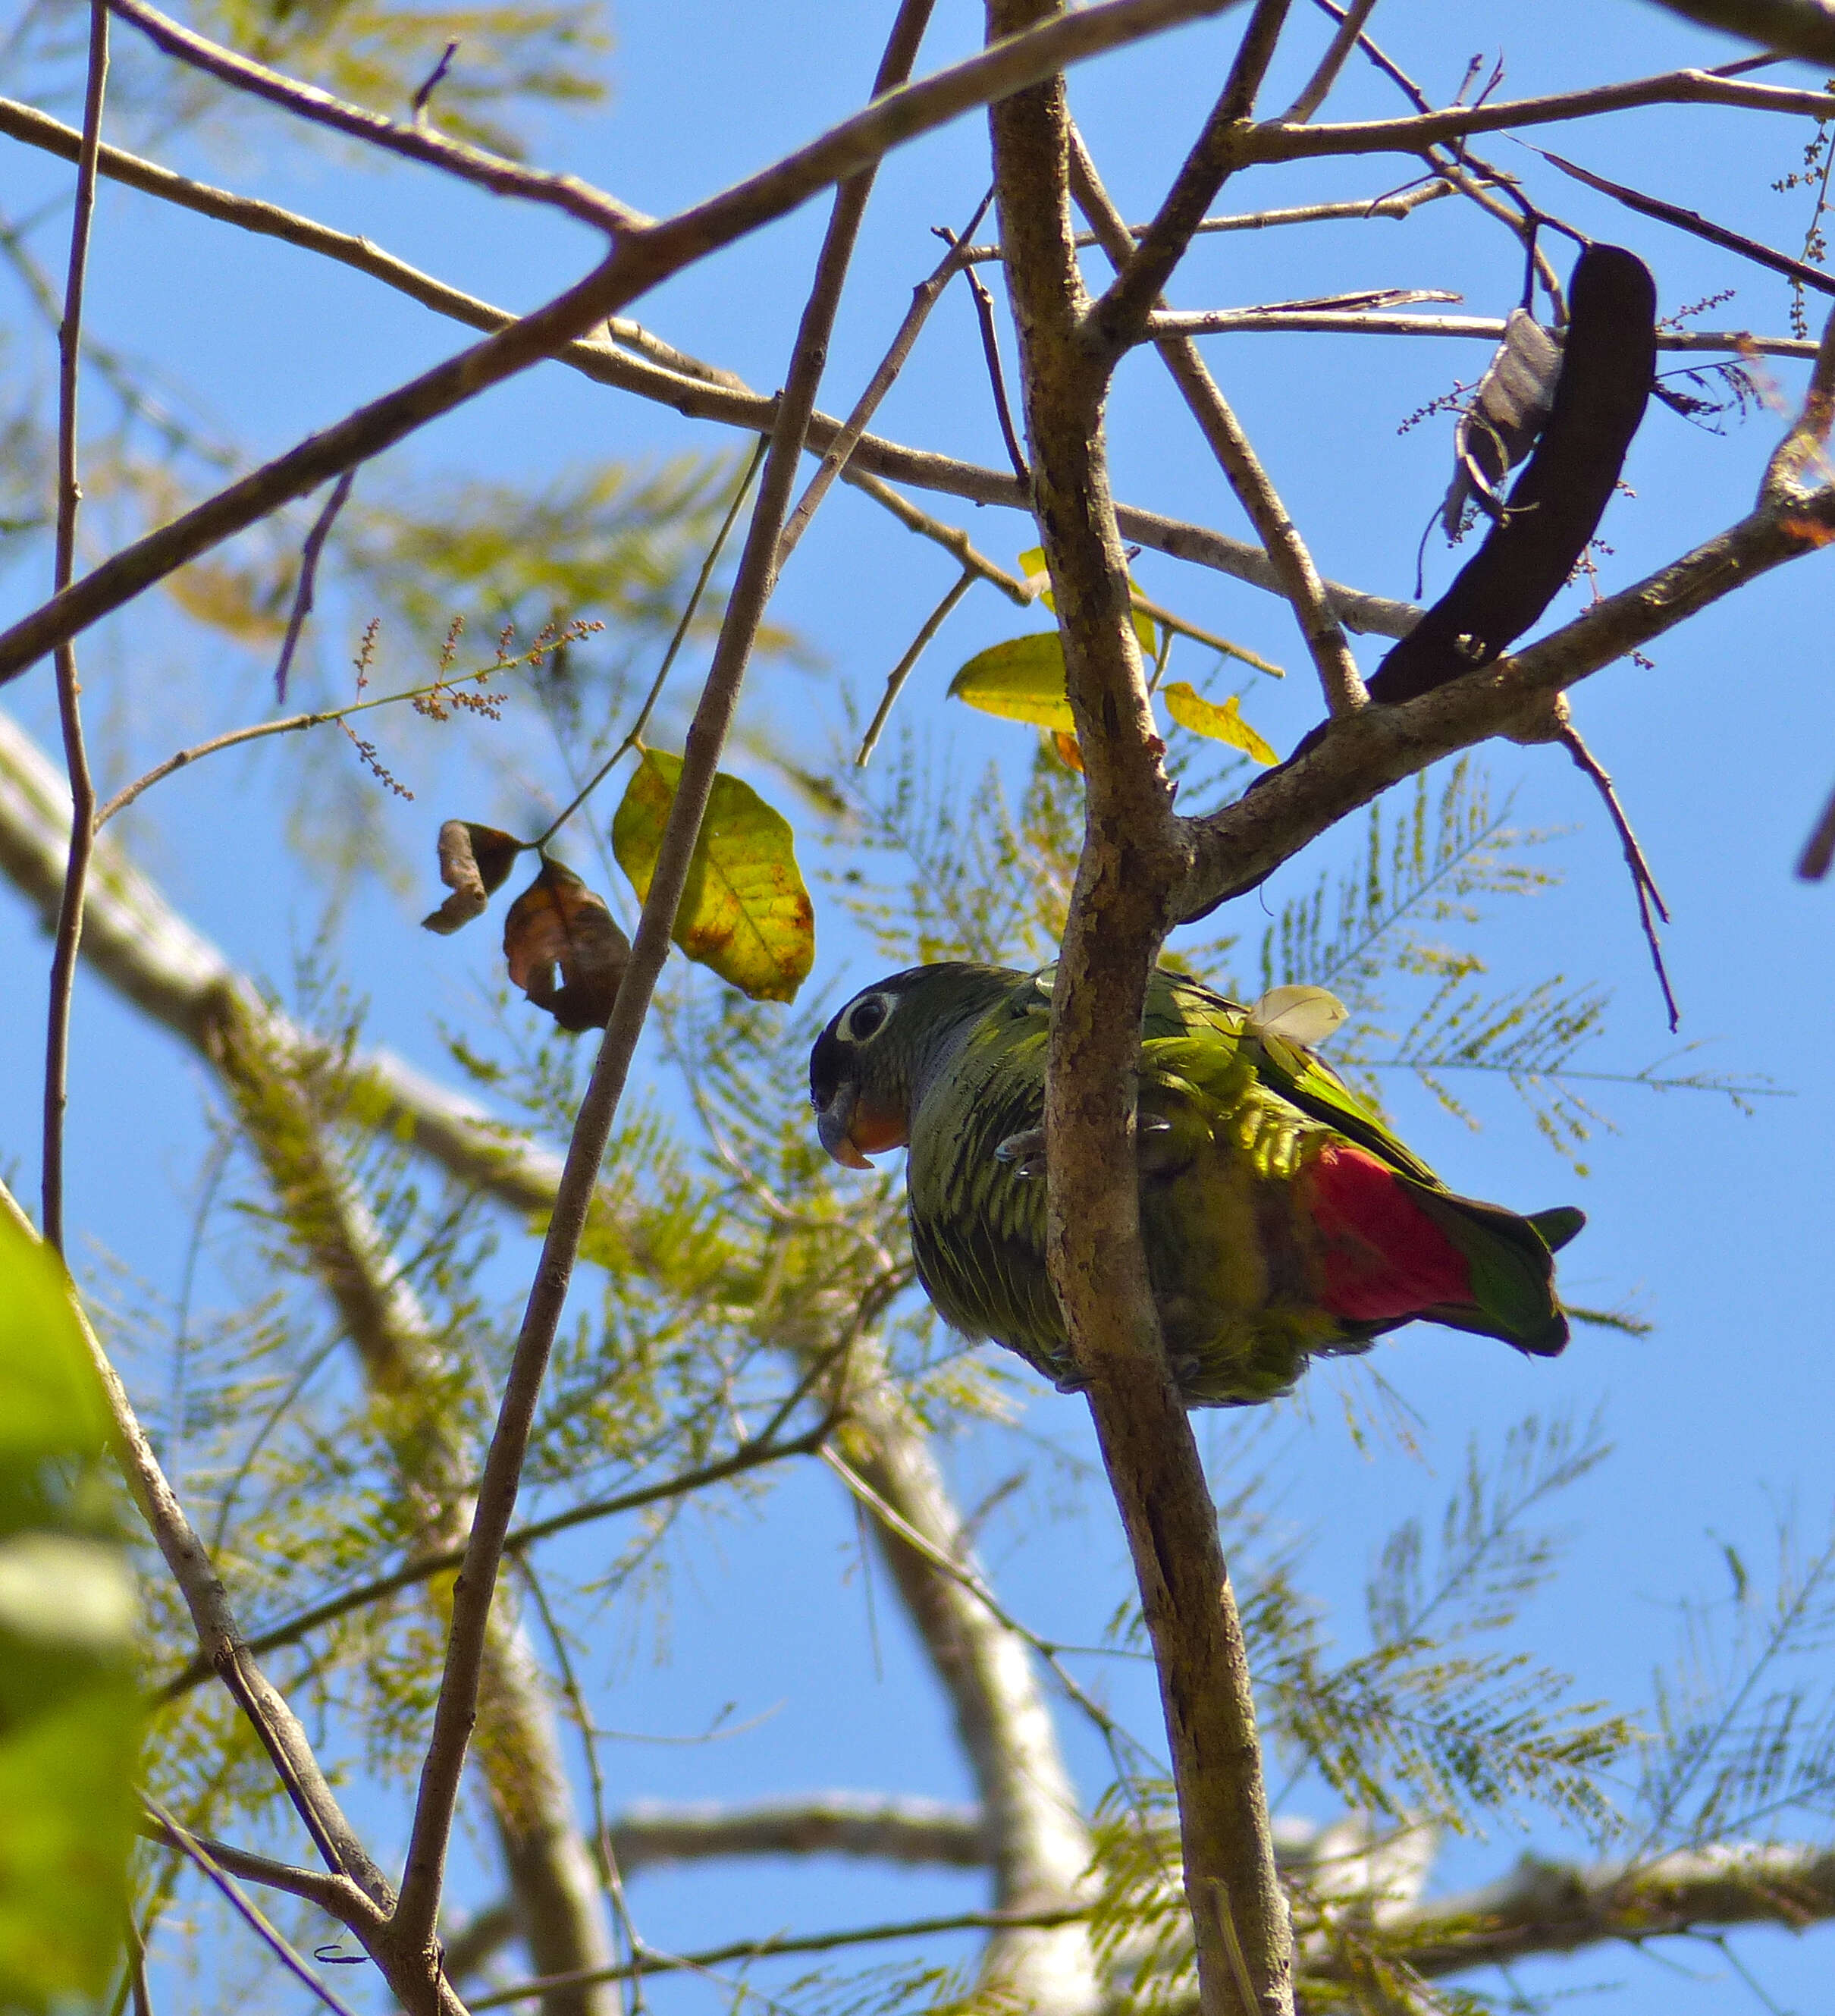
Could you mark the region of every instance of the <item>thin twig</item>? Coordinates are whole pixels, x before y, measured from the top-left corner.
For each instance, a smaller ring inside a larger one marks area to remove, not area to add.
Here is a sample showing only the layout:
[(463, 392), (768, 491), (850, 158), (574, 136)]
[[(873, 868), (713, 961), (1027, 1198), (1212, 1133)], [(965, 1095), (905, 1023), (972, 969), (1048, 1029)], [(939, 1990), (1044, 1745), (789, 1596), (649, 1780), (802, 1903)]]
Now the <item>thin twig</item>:
[[(194, 1840), (228, 1874), (311, 1903), (328, 1916), (343, 1922), (349, 1906), (349, 1880), (320, 1870), (292, 1865), (192, 1831)], [(142, 1816), (139, 1831), (145, 1838), (167, 1839), (161, 1821), (149, 1813)]]
[[(455, 1593), (446, 1658), (421, 1778), (393, 1931), (412, 1947), (432, 1938), (443, 1888), (445, 1856), (477, 1699), (489, 1613), (543, 1380), (605, 1152), (630, 1066), (666, 956), (719, 761), (757, 632), (775, 579), (775, 555), (848, 265), (877, 166), (872, 163), (840, 185), (801, 321), (744, 549), (709, 671), (686, 740), (683, 763), (631, 951), (577, 1118), (479, 1485), (472, 1530)], [(902, 0), (876, 85), (875, 103), (887, 103), (909, 71), (933, 0)]]
[(1565, 93), (1426, 112), (1410, 117), (1299, 128), (1269, 121), (1253, 128), (1241, 140), (1239, 166), (1377, 153), (1421, 153), (1429, 148), (1477, 134), (1591, 117), (1615, 111), (1661, 105), (1712, 105), (1828, 120), (1835, 117), (1835, 95), (1747, 83), (1700, 70), (1688, 69)]
[(1835, 793), (1832, 793), (1816, 825), (1800, 855), (1795, 871), (1801, 880), (1819, 882), (1826, 877), (1835, 857)]
[(904, 684), (944, 621), (974, 584), (976, 575), (966, 568), (928, 615), (911, 644), (889, 675), (880, 704), (862, 738), (855, 760), (857, 768), (867, 765)]
[(1308, 83), (1282, 117), (1283, 124), (1303, 124), (1308, 121), (1328, 95), (1357, 43), (1364, 26), (1376, 3), (1376, 0), (1355, 0), (1340, 20), (1326, 53)]
[[(45, 1240), (60, 1255), (64, 1247), (63, 1126), (67, 1101), (70, 1021), (89, 861), (94, 841), (95, 793), (84, 740), (76, 653), (67, 639), (54, 652), (59, 722), (74, 812), (49, 978), (42, 1103), (41, 1217)], [(53, 595), (67, 589), (74, 575), (77, 518), (81, 493), (77, 466), (77, 412), (85, 285), (95, 196), (101, 121), (109, 63), (108, 16), (105, 0), (92, 0), (83, 130), (74, 203), (68, 267), (59, 337), (58, 467)]]
[(886, 153), (983, 104), (1008, 96), (1065, 67), (1191, 19), (1223, 11), (1235, 0), (1098, 0), (995, 43), (975, 56), (876, 97), (862, 110), (757, 175), (659, 224), (623, 229), (606, 261), (575, 286), (493, 337), (358, 411), (128, 547), (0, 635), (0, 685), (64, 641), (249, 525), (548, 356), (681, 269), (791, 211), (817, 192), (873, 168)]
[(415, 123), (406, 126), (272, 70), (178, 23), (141, 0), (109, 0), (110, 10), (145, 34), (161, 51), (232, 88), (266, 100), (295, 116), (449, 173), (493, 192), (554, 206), (583, 222), (612, 234), (642, 229), (653, 220), (574, 177), (538, 171), (429, 130), (420, 118), (425, 99), (443, 75), (452, 49), (414, 100)]
[(743, 380), (736, 373), (677, 348), (642, 325), (628, 318), (608, 318), (606, 330), (611, 340), (675, 372), (726, 389), (746, 393), (749, 391)]
[(354, 484), (356, 471), (347, 469), (334, 485), (329, 498), (308, 533), (302, 549), (300, 574), (293, 603), (274, 675), (277, 704), (284, 704), (290, 665), (306, 621), (313, 607), (318, 564), (332, 527)]
[(1563, 708), (1561, 726), (1557, 738), (1598, 791), (1613, 822), (1631, 873), (1639, 905), (1641, 925), (1665, 1003), (1671, 1033), (1679, 1029), (1680, 1010), (1669, 978), (1657, 932), (1657, 920), (1667, 925), (1672, 920), (1648, 862), (1616, 792), (1611, 776), (1595, 757)]
[[(1307, 547), (1229, 405), (1189, 338), (1162, 339), (1156, 346), (1261, 539), (1281, 592), (1290, 603), (1320, 679), (1329, 712), (1335, 716), (1355, 712), (1368, 699), (1343, 628)], [(1070, 184), (1079, 206), (1117, 265), (1128, 255), (1128, 233), (1074, 126), (1070, 135)], [(1144, 311), (1156, 312), (1157, 301), (1148, 301)]]
[[(1255, 212), (1225, 214), (1203, 218), (1193, 229), (1193, 237), (1328, 221), (1404, 218), (1420, 206), (1456, 193), (1451, 182), (1435, 176), (1402, 190), (1373, 198), (1276, 207)], [(964, 256), (972, 264), (998, 263), (1006, 255), (999, 245), (984, 244), (969, 247)], [(1078, 232), (1073, 241), (1078, 250), (1096, 247), (1101, 242), (1093, 232)], [(1129, 235), (1137, 241), (1150, 228), (1146, 224), (1129, 225)], [(0, 100), (0, 122), (9, 116), (6, 101)]]
[[(1504, 225), (1526, 246), (1537, 275), (1556, 310), (1557, 319), (1564, 319), (1564, 299), (1559, 281), (1535, 231), (1535, 219), (1520, 194), (1510, 188), (1513, 203), (1501, 200), (1486, 184), (1509, 188), (1509, 178), (1463, 143), (1449, 153), (1430, 148), (1423, 157), (1430, 170), (1444, 176), (1466, 199)], [(1418, 112), (1425, 114), (1434, 109), (1424, 92), (1365, 32), (1359, 32), (1357, 43), (1373, 65), (1394, 82)], [(1342, 23), (1347, 10), (1336, 0), (1315, 0), (1323, 12)]]
[[(1151, 224), (1136, 242), (1123, 229), (1105, 248), (1116, 266), (1115, 278), (1103, 296), (1085, 311), (1083, 326), (1099, 340), (1111, 361), (1132, 343), (1139, 325), (1154, 307), (1220, 188), (1239, 164), (1239, 146), (1248, 132), (1255, 99), (1285, 23), (1290, 0), (1258, 0), (1219, 96)], [(1093, 217), (1088, 222), (1100, 233), (1102, 227)]]
[(302, 731), (318, 725), (341, 723), (356, 713), (414, 700), (466, 685), (481, 685), (491, 677), (545, 654), (552, 644), (540, 643), (515, 657), (456, 677), (444, 675), (409, 689), (356, 700), (336, 708), (319, 710), (247, 725), (175, 752), (121, 789), (95, 815), (97, 831), (153, 785), (203, 758), (257, 739)]
[[(799, 1435), (778, 1442), (771, 1427), (733, 1454), (659, 1482), (573, 1507), (515, 1528), (506, 1536), (504, 1551), (520, 1554), (552, 1535), (617, 1514), (677, 1499), (789, 1457), (816, 1453), (837, 1424), (835, 1417), (829, 1414)], [(256, 1657), (296, 1642), (330, 1622), (463, 1564), (464, 1543), (417, 1555), (397, 1569), (302, 1610), (246, 1640), (247, 1652)], [(213, 1669), (201, 1658), (196, 1658), (157, 1689), (153, 1697), (160, 1702), (177, 1698), (208, 1677)], [(804, 1390), (801, 1384), (792, 1402)]]
[(417, 130), (425, 131), (428, 121), (430, 104), (434, 94), (448, 73), (454, 58), (460, 45), (457, 39), (449, 40), (433, 70), (414, 94), (410, 104), (412, 122)]
[[(118, 149), (103, 149), (103, 172), (160, 199), (336, 260), (466, 326), (495, 333), (515, 322), (512, 314), (443, 283), (357, 238), (275, 207), (196, 184)], [(1024, 607), (1031, 598), (1024, 584), (975, 552), (965, 535), (919, 509), (890, 487), (887, 477), (981, 505), (1031, 511), (1030, 494), (1009, 473), (919, 449), (870, 434), (862, 436), (842, 476), (915, 531), (936, 542)], [(671, 406), (685, 416), (769, 434), (775, 404), (718, 369), (692, 359), (664, 369), (648, 360), (669, 349), (651, 338), (639, 358), (596, 340), (574, 340), (556, 350), (556, 359), (595, 382)], [(1117, 506), (1117, 526), (1128, 540), (1279, 593), (1279, 584), (1263, 549), (1202, 526), (1123, 505)], [(1419, 619), (1419, 608), (1328, 581), (1326, 596), (1349, 628), (1398, 638)], [(0, 99), (0, 132), (74, 160), (81, 135), (33, 108)], [(837, 439), (842, 423), (819, 411), (811, 417), (811, 447), (819, 451)], [(621, 344), (637, 326), (615, 319), (609, 326)], [(1301, 220), (1297, 213), (1267, 213), (1269, 221)], [(1368, 205), (1339, 206), (1345, 214), (1363, 214)], [(1259, 220), (1215, 220), (1231, 228)], [(1371, 214), (1389, 214), (1379, 203)]]
[[(826, 448), (821, 464), (787, 519), (780, 540), (775, 563), (780, 572), (833, 481), (845, 470), (873, 415), (901, 371), (930, 312), (954, 274), (962, 268), (966, 258), (954, 234), (944, 233), (950, 250), (929, 276), (913, 289), (912, 300), (890, 346), (846, 420)], [(977, 229), (992, 200), (991, 188), (982, 199), (962, 235), (965, 239)]]
[(142, 1800), (157, 1826), (161, 1838), (193, 1863), (285, 1968), (335, 2016), (354, 2016), (348, 2007), (327, 1987), (196, 1836), (180, 1825), (152, 1795), (142, 1793)]
[(765, 459), (768, 438), (761, 436), (706, 556), (654, 679), (632, 725), (617, 747), (533, 844), (542, 850), (628, 751), (637, 746), (660, 695), (744, 501)]
[[(248, 1715), (329, 1869), (351, 1877), (373, 1901), (386, 1906), (394, 1893), (346, 1822), (297, 1717), (257, 1668), (235, 1622), (222, 1582), (163, 1471), (117, 1373), (72, 1287), (69, 1303), (103, 1389), (113, 1427), (117, 1458), (134, 1498), (187, 1604), (200, 1643), (211, 1665)], [(25, 1215), (4, 1184), (0, 1184), (0, 1208), (30, 1237), (37, 1237)]]
[[(1194, 337), (1214, 334), (1303, 333), (1475, 340), (1494, 344), (1501, 339), (1506, 325), (1500, 318), (1466, 315), (1416, 316), (1398, 314), (1247, 308), (1157, 313), (1149, 318), (1142, 340), (1154, 340), (1163, 336)], [(1815, 340), (1792, 337), (1761, 336), (1740, 330), (1672, 329), (1657, 332), (1657, 348), (1675, 353), (1811, 358), (1818, 351)]]
[[(988, 289), (966, 261), (961, 262), (971, 291), (997, 419), (1013, 470), (1021, 484), (1031, 485), (1031, 473), (1013, 419), (1001, 360), (993, 298)], [(953, 253), (960, 259), (961, 247), (952, 234), (948, 239)]]
[(1027, 583), (976, 550), (964, 529), (949, 525), (911, 502), (881, 479), (851, 465), (844, 473), (844, 479), (857, 488), (913, 531), (933, 541), (953, 556), (963, 567), (995, 587), (1021, 607), (1030, 606), (1035, 595)]
[(620, 1980), (630, 1972), (654, 1974), (702, 1968), (736, 1960), (765, 1958), (775, 1955), (826, 1951), (961, 1930), (1044, 1929), (1081, 1923), (1091, 1916), (1089, 1906), (1031, 1912), (970, 1912), (803, 1936), (779, 1936), (738, 1942), (689, 1955), (669, 1955), (646, 1950), (627, 1967), (544, 1977), (468, 2000), (468, 2008), (477, 2012), (535, 1997), (556, 1988)]
[[(1565, 175), (1612, 198), (1638, 213), (1670, 225), (1789, 278), (1797, 284), (1827, 294), (1835, 294), (1835, 276), (1704, 218), (1699, 213), (1657, 199), (1584, 168), (1547, 149), (1530, 149)], [(1825, 117), (1835, 116), (1834, 105)]]
[(1020, 1622), (999, 1600), (980, 1575), (919, 1532), (833, 1449), (823, 1447), (821, 1457), (850, 1492), (890, 1531), (978, 1601), (1002, 1627), (1024, 1641), (1047, 1665), (1069, 1700), (1106, 1737), (1120, 1733), (1120, 1725), (1087, 1692), (1063, 1665), (1060, 1654), (1070, 1648), (1050, 1642)]

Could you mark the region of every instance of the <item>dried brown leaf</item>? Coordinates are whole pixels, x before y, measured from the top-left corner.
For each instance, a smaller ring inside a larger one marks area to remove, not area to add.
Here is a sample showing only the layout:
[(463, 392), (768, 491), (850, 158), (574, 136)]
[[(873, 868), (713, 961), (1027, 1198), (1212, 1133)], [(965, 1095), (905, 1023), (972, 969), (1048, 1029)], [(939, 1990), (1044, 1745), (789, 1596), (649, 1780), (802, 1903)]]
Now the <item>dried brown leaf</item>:
[(577, 876), (557, 862), (545, 860), (534, 881), (516, 898), (506, 917), (503, 945), (510, 977), (532, 1003), (552, 1014), (562, 1028), (574, 1033), (606, 1025), (630, 951), (629, 941), (610, 913), (605, 901)]

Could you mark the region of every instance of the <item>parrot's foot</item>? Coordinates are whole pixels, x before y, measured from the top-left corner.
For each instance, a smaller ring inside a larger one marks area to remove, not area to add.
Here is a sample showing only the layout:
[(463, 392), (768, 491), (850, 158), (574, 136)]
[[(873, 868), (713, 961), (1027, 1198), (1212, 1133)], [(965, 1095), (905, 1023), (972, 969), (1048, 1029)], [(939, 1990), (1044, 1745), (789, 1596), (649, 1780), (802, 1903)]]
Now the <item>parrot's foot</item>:
[(1026, 1179), (1045, 1173), (1045, 1133), (1042, 1127), (1019, 1132), (1002, 1139), (994, 1150), (995, 1157), (1000, 1163), (1016, 1165), (1013, 1172), (1017, 1179)]
[(1070, 1371), (1053, 1377), (1055, 1390), (1063, 1394), (1074, 1394), (1087, 1391), (1092, 1382), (1088, 1375), (1075, 1371)]

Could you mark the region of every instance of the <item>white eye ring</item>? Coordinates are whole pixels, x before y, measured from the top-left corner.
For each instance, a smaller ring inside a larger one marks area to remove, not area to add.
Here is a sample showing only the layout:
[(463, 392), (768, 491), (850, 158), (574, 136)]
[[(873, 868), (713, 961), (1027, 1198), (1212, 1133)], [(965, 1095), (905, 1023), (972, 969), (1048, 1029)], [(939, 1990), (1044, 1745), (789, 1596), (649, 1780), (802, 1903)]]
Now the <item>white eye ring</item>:
[[(869, 1042), (885, 1026), (894, 1004), (894, 997), (882, 990), (863, 995), (848, 1006), (837, 1025), (837, 1035), (843, 1041), (861, 1043)], [(865, 1018), (865, 1027), (858, 1027), (857, 1018)]]

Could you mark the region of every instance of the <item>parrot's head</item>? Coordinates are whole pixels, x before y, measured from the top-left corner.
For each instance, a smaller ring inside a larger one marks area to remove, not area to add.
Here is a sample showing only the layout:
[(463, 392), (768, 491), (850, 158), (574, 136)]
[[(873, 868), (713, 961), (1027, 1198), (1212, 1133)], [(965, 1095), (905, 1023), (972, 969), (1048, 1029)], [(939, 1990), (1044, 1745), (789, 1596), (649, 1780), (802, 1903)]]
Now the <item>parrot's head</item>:
[(812, 1048), (810, 1068), (811, 1095), (822, 1147), (836, 1161), (850, 1168), (868, 1169), (869, 1156), (908, 1144), (912, 1112), (939, 1064), (954, 1055), (968, 1026), (1020, 977), (1002, 969), (952, 963), (912, 967), (880, 980), (852, 998), (831, 1020)]

